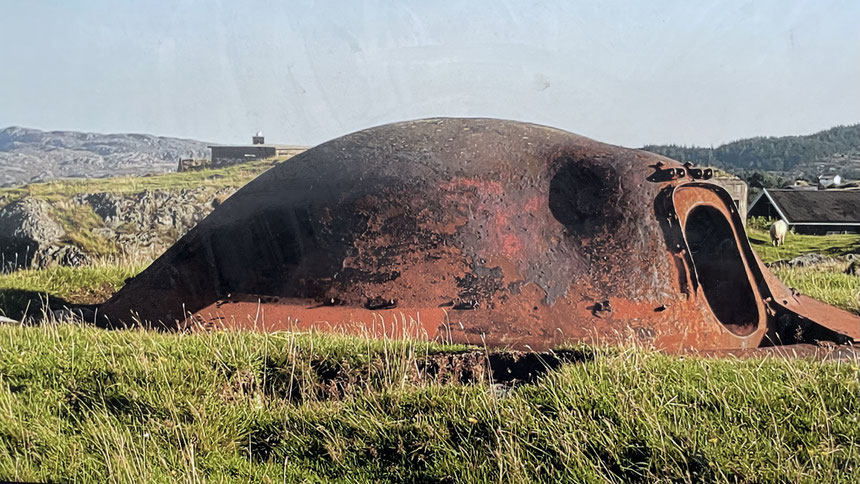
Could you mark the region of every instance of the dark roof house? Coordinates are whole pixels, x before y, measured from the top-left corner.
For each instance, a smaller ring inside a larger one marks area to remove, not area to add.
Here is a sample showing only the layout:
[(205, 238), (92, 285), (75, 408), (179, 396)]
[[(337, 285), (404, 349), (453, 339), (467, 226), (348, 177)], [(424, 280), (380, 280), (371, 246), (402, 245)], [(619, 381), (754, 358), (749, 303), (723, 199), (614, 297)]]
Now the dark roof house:
[(800, 233), (860, 232), (860, 190), (807, 190), (785, 189), (764, 189), (750, 206), (748, 216), (759, 216), (781, 219)]

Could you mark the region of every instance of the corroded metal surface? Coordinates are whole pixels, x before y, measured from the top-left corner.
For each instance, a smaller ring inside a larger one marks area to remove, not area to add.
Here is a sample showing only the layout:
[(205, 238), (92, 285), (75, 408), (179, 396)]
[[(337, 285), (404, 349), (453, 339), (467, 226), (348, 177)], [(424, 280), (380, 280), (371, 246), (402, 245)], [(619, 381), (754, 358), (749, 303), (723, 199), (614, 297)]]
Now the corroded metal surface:
[(830, 361), (860, 364), (860, 348), (852, 345), (840, 345), (824, 344), (820, 345), (808, 344), (790, 344), (776, 346), (742, 349), (730, 349), (695, 351), (690, 353), (695, 356), (725, 358), (729, 357), (742, 359), (753, 358), (782, 358), (786, 359), (803, 358), (821, 361)]
[(860, 339), (858, 317), (794, 294), (779, 283), (757, 259), (746, 239), (738, 213), (724, 189), (705, 181), (712, 173), (649, 153), (603, 144), (556, 129), (517, 122), (483, 119), (430, 119), (372, 128), (325, 143), (269, 170), (235, 194), (100, 309), (110, 325), (151, 324), (163, 327), (237, 327), (264, 330), (313, 328), (380, 335), (419, 334), (442, 340), (539, 349), (571, 341), (616, 342), (631, 339), (671, 350), (741, 348), (822, 338), (842, 342)]

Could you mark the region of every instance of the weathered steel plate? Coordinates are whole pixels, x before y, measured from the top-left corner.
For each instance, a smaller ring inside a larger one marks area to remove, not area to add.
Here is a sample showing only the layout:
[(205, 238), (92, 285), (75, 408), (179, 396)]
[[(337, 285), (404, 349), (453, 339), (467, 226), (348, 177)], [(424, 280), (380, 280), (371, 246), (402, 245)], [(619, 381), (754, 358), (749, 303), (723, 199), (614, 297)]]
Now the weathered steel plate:
[(101, 308), (108, 325), (153, 324), (160, 327), (238, 327), (265, 330), (318, 328), (376, 335), (419, 334), (441, 340), (538, 349), (573, 341), (612, 342), (632, 340), (670, 350), (743, 348), (821, 338), (844, 342), (860, 338), (858, 317), (791, 293), (768, 272), (750, 248), (734, 204), (722, 188), (704, 181), (710, 173), (654, 154), (605, 144), (553, 128), (502, 120), (445, 118), (399, 123), (365, 130), (322, 144), (272, 168), (236, 193)]

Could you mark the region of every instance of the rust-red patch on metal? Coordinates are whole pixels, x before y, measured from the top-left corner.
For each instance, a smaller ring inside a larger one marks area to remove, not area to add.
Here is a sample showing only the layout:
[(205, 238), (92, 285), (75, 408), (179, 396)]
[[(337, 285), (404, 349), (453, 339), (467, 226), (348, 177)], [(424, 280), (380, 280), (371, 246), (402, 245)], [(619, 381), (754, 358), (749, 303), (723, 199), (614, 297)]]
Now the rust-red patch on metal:
[(706, 173), (654, 154), (607, 145), (555, 129), (523, 123), (484, 119), (429, 119), (369, 129), (325, 143), (269, 170), (235, 194), (101, 308), (107, 325), (152, 324), (163, 328), (224, 327), (264, 330), (321, 329), (379, 336), (414, 332), (436, 340), (541, 349), (572, 341), (611, 343), (631, 339), (673, 351), (745, 348), (825, 339), (842, 343), (860, 339), (858, 317), (796, 294), (781, 285), (758, 260), (748, 244), (739, 215), (724, 189), (700, 179)]

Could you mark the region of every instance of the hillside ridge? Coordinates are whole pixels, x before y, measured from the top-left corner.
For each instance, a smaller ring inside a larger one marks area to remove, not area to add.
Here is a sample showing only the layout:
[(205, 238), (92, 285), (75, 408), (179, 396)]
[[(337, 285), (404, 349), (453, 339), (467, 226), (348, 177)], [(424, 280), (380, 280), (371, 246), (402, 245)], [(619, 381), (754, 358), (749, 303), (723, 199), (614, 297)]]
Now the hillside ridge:
[(721, 145), (715, 148), (673, 145), (646, 145), (642, 149), (684, 162), (715, 166), (729, 170), (760, 170), (789, 173), (794, 173), (801, 176), (811, 176), (836, 171), (852, 178), (860, 177), (860, 124), (838, 126), (808, 135), (759, 137), (746, 138)]
[(208, 158), (208, 143), (194, 140), (134, 133), (107, 134), (71, 131), (45, 131), (17, 126), (12, 126), (0, 130), (0, 187), (65, 178), (92, 178), (163, 173), (174, 170), (179, 158)]

